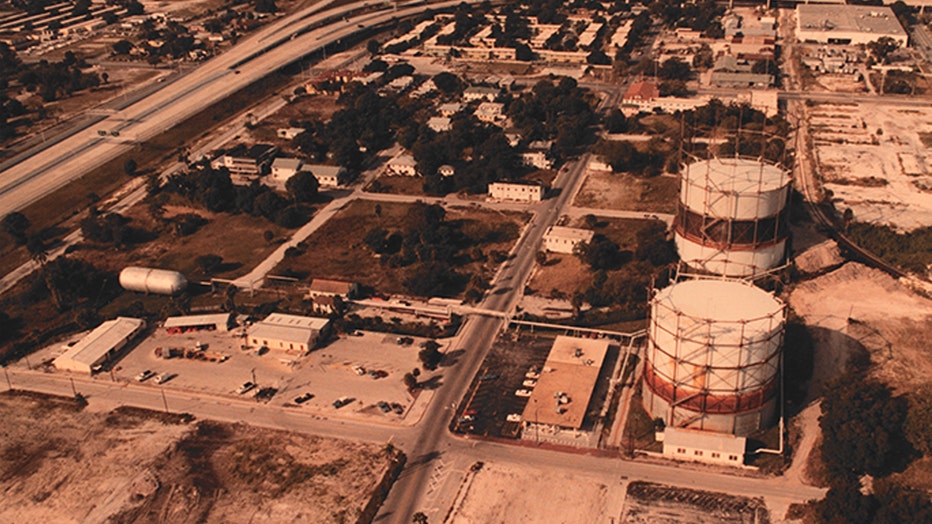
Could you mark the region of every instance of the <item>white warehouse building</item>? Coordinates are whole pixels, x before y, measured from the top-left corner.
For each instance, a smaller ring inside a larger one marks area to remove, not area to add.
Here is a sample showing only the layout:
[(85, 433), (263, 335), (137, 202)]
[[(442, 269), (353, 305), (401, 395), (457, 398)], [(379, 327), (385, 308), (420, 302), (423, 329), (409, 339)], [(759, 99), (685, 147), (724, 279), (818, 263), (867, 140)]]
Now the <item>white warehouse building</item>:
[(126, 317), (118, 317), (103, 323), (88, 334), (53, 361), (53, 365), (60, 370), (92, 374), (96, 368), (114, 357), (122, 348), (145, 328), (146, 324), (144, 320)]
[(322, 339), (326, 338), (329, 327), (329, 320), (325, 318), (308, 317), (279, 313), (273, 313), (261, 321), (256, 323), (248, 330), (247, 345), (253, 348), (265, 348), (284, 351), (292, 353), (305, 354), (315, 347)]
[(796, 9), (797, 19), (796, 36), (799, 41), (832, 44), (865, 44), (877, 40), (882, 37), (888, 37), (898, 42), (901, 47), (907, 47), (908, 35), (894, 14), (891, 8), (880, 6), (841, 5), (827, 4), (798, 4)]
[(576, 245), (590, 242), (594, 235), (594, 231), (585, 229), (574, 228), (559, 226), (552, 226), (544, 233), (544, 248), (548, 251), (558, 253), (573, 254)]

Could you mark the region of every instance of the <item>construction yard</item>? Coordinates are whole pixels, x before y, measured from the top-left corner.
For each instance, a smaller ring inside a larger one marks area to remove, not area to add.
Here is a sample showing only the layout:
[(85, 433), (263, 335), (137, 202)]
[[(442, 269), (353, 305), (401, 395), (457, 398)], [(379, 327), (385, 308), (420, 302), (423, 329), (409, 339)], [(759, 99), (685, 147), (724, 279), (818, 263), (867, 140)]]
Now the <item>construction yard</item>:
[(107, 413), (88, 412), (71, 399), (11, 393), (0, 395), (0, 409), (5, 423), (0, 431), (0, 489), (5, 493), (0, 515), (3, 522), (153, 522), (176, 523), (213, 522), (355, 522), (390, 464), (389, 454), (378, 446), (305, 436), (251, 427), (202, 421), (196, 423), (179, 416), (166, 416), (144, 411), (122, 409)]

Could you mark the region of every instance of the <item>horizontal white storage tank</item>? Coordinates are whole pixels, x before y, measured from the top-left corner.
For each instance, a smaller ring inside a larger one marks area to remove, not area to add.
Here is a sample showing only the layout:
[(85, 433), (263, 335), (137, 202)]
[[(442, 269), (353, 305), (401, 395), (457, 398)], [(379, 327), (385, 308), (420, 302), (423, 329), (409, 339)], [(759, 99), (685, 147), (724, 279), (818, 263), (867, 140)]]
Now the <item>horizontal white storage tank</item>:
[(777, 215), (785, 207), (791, 180), (789, 172), (776, 165), (767, 163), (756, 159), (738, 158), (714, 158), (694, 162), (685, 166), (681, 176), (680, 201), (683, 206), (699, 214), (725, 218), (735, 220), (752, 220)]
[(742, 281), (699, 279), (679, 282), (656, 292), (651, 303), (651, 317), (645, 374), (645, 406), (654, 417), (660, 416), (672, 424), (683, 421), (692, 427), (745, 434), (758, 429), (772, 415), (778, 388), (778, 377), (785, 320), (784, 304), (771, 294)]
[(169, 295), (175, 295), (185, 290), (188, 282), (184, 275), (178, 272), (169, 270), (131, 266), (122, 270), (119, 276), (120, 285), (125, 289), (132, 291)]
[(732, 249), (724, 250), (697, 242), (683, 236), (678, 232), (673, 236), (677, 251), (681, 260), (694, 269), (728, 277), (745, 277), (754, 275), (775, 267), (783, 261), (786, 250), (786, 239), (781, 240), (775, 244), (761, 246), (751, 249)]

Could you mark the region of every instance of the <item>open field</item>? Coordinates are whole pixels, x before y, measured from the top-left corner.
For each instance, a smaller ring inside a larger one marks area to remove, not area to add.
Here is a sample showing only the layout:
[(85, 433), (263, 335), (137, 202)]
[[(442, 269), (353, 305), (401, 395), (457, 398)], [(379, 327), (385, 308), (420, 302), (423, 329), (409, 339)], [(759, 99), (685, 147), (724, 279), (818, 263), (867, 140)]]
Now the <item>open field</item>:
[(73, 400), (18, 394), (0, 394), (0, 410), (4, 419), (0, 473), (4, 498), (0, 518), (6, 522), (273, 522), (294, 521), (317, 522), (355, 522), (389, 464), (389, 457), (378, 446), (297, 435), (245, 426), (209, 422), (183, 423), (180, 417), (170, 417), (145, 411), (120, 409), (109, 413), (94, 413), (80, 410)]
[[(306, 243), (312, 247), (296, 257), (287, 258), (273, 270), (272, 274), (291, 274), (304, 278), (331, 278), (355, 281), (385, 293), (407, 292), (404, 283), (415, 265), (395, 268), (381, 262), (364, 243), (365, 236), (374, 228), (381, 228), (387, 231), (403, 231), (414, 222), (410, 212), (415, 206), (406, 204), (357, 200), (352, 202), (307, 239)], [(497, 252), (503, 254), (508, 253), (516, 240), (526, 217), (518, 214), (450, 206), (446, 208), (445, 222), (460, 234), (472, 239), (469, 249), (461, 248), (455, 270), (467, 275), (478, 275), (487, 279), (491, 278), (497, 266), (491, 255)]]
[(810, 123), (819, 170), (825, 188), (832, 193), (831, 199), (839, 211), (849, 208), (854, 212), (854, 221), (888, 225), (898, 230), (910, 231), (916, 228), (932, 225), (932, 167), (927, 165), (928, 149), (924, 139), (932, 130), (932, 108), (902, 108), (873, 104), (817, 104), (810, 111)]
[(650, 178), (641, 178), (623, 173), (594, 172), (590, 171), (583, 186), (580, 190), (573, 205), (583, 207), (664, 213), (675, 213), (678, 188), (677, 177), (664, 175)]

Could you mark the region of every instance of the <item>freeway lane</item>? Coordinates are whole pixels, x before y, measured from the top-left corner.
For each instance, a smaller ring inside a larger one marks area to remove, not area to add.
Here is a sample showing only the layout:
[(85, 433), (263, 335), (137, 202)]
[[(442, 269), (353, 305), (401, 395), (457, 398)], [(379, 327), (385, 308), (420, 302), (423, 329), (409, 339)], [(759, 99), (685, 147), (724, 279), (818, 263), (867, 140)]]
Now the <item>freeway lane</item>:
[[(363, 8), (369, 2), (359, 2), (317, 13), (330, 2), (326, 1), (280, 20), (163, 88), (87, 129), (50, 146), (41, 154), (35, 155), (0, 173), (0, 214), (19, 209), (124, 152), (134, 145), (167, 130), (211, 104), (264, 77), (271, 72), (321, 48), (366, 28), (391, 22), (393, 18), (402, 18), (422, 12), (428, 4), (405, 8), (402, 3), (397, 11), (387, 8), (339, 20), (335, 25), (318, 28), (303, 33), (299, 31), (344, 13)], [(99, 130), (120, 132), (120, 137), (106, 139), (87, 147), (90, 142), (101, 139), (97, 134)], [(456, 5), (455, 0), (428, 5), (434, 10)], [(264, 53), (236, 69), (232, 67), (265, 49)]]

